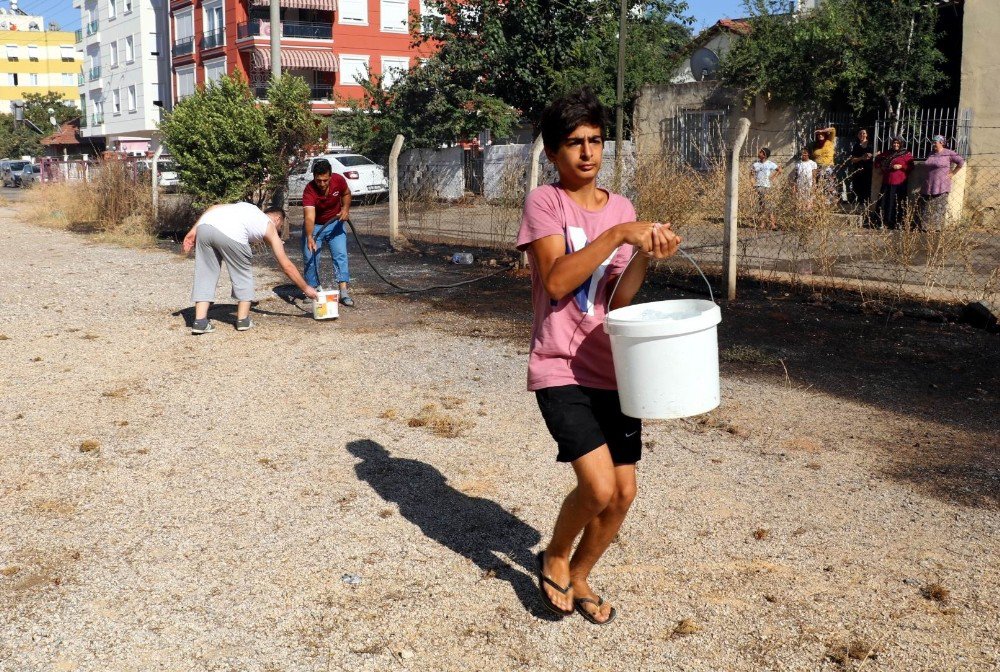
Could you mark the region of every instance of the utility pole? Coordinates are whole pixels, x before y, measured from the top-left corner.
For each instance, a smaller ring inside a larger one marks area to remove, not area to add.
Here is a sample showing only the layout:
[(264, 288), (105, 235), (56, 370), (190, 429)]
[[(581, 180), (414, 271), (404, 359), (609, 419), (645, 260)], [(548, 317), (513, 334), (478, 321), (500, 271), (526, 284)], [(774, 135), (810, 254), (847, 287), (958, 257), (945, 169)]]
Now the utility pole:
[(269, 6), (270, 12), (270, 48), (272, 81), (279, 79), (281, 74), (280, 51), (281, 25), (280, 18), (280, 7), (279, 0), (270, 0)]
[(625, 53), (627, 10), (627, 0), (620, 0), (619, 40), (618, 47), (617, 81), (616, 86), (615, 155), (614, 188), (616, 192), (621, 192), (622, 162), (623, 120)]

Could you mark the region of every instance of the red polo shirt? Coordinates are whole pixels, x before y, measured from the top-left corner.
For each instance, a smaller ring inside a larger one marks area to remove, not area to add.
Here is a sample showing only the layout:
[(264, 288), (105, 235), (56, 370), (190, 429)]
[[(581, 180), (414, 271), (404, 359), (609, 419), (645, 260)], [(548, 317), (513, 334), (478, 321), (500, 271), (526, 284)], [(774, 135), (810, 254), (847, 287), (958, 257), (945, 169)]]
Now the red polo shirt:
[(345, 178), (337, 173), (332, 173), (328, 191), (325, 196), (321, 194), (315, 185), (315, 181), (310, 181), (304, 189), (302, 199), (302, 207), (314, 207), (316, 211), (315, 224), (320, 225), (328, 223), (340, 214), (343, 203), (343, 196), (349, 193), (349, 188)]

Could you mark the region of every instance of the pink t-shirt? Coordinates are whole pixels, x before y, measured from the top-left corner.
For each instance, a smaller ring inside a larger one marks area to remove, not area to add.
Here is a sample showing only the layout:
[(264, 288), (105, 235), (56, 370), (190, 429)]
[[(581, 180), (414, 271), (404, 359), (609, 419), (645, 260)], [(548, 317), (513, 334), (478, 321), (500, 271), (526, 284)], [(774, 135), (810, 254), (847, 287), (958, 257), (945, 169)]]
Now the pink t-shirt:
[[(603, 262), (588, 280), (561, 301), (555, 302), (547, 294), (536, 266), (532, 265), (533, 328), (528, 370), (528, 391), (573, 384), (602, 389), (617, 389), (609, 338), (603, 328), (609, 290), (608, 278), (620, 274), (632, 255), (632, 245), (623, 245)], [(517, 241), (518, 248), (523, 250), (533, 241), (556, 234), (565, 238), (567, 254), (578, 251), (607, 230), (620, 223), (635, 221), (636, 215), (631, 202), (623, 196), (609, 192), (609, 199), (604, 208), (596, 212), (586, 210), (574, 202), (557, 183), (535, 188), (527, 197)]]

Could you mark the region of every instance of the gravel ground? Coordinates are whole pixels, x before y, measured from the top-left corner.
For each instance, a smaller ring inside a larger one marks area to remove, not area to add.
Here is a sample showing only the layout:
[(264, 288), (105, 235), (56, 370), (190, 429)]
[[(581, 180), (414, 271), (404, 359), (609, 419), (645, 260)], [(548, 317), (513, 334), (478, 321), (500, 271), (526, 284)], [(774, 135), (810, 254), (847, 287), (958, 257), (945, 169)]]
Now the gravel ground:
[[(194, 262), (165, 250), (123, 250), (64, 232), (28, 226), (10, 207), (0, 212), (0, 358), (0, 505), (0, 671), (560, 670), (996, 670), (1000, 665), (1000, 586), (995, 419), (970, 424), (913, 414), (783, 379), (731, 372), (724, 377), (722, 409), (698, 420), (646, 423), (639, 499), (593, 580), (620, 611), (615, 625), (598, 629), (577, 616), (554, 622), (541, 611), (532, 581), (532, 554), (545, 540), (572, 473), (558, 464), (532, 396), (524, 392), (526, 339), (488, 337), (490, 321), (421, 302), (356, 291), (359, 305), (336, 322), (315, 323), (268, 291), (280, 278), (259, 266), (257, 329), (239, 334), (224, 321), (231, 309), (217, 306), (218, 332), (194, 338), (184, 324)], [(906, 465), (963, 455), (946, 493)]]

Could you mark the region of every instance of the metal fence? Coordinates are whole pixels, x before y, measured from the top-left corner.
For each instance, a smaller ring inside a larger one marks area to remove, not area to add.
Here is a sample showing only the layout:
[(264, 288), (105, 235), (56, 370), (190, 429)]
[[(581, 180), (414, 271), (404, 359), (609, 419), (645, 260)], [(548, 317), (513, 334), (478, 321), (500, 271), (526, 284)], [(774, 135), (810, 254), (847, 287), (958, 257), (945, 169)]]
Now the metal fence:
[[(880, 181), (877, 171), (869, 185), (871, 196), (858, 193), (857, 171), (845, 162), (821, 177), (807, 194), (795, 187), (796, 155), (771, 156), (783, 168), (762, 200), (751, 175), (750, 164), (756, 159), (745, 150), (739, 166), (739, 225), (736, 244), (739, 277), (811, 287), (849, 289), (867, 297), (953, 302), (1000, 298), (1000, 158), (992, 163), (974, 159), (955, 176), (950, 196), (928, 200), (918, 195), (926, 173), (921, 161), (913, 171), (891, 228), (881, 219)], [(511, 251), (519, 228), (531, 161), (530, 145), (490, 147), (470, 180), (470, 159), (462, 149), (406, 152), (400, 164), (399, 233), (408, 239)], [(712, 131), (719, 140), (713, 159), (690, 163), (687, 150), (637, 160), (629, 147), (619, 191), (632, 199), (640, 219), (671, 222), (689, 252), (707, 272), (722, 273), (723, 255), (726, 169), (724, 157), (731, 129), (718, 127)], [(364, 232), (387, 235), (388, 205), (378, 203), (351, 211)], [(609, 189), (613, 184), (613, 147), (608, 146), (599, 183)], [(555, 180), (555, 173), (543, 155), (537, 166), (540, 184)], [(661, 268), (689, 272), (688, 263), (675, 259), (660, 263)]]

